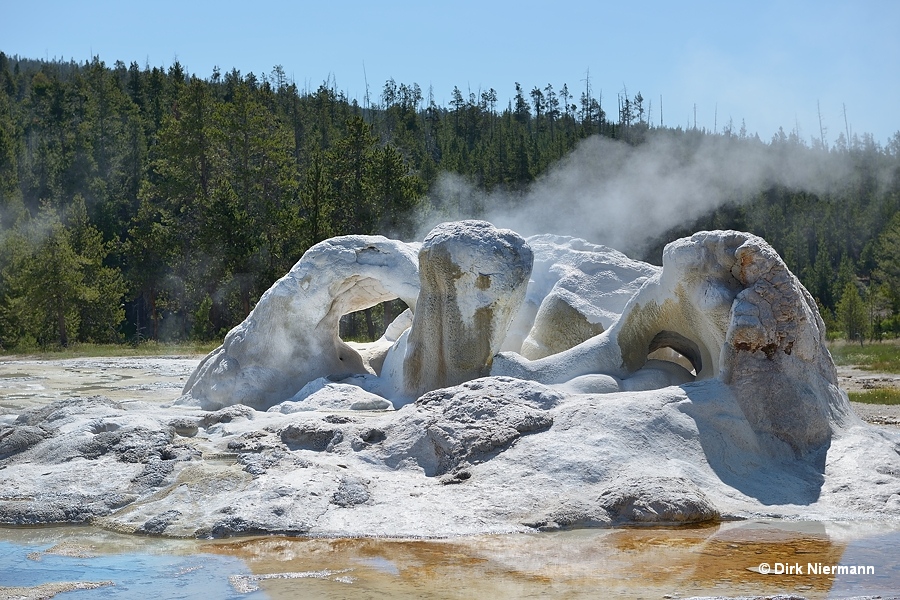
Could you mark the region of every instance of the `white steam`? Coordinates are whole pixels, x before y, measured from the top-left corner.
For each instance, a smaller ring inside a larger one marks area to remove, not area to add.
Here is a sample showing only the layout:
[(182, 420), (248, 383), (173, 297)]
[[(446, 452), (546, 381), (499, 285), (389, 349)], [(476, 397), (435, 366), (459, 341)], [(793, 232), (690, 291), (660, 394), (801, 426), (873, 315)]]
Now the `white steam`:
[(637, 256), (669, 229), (688, 223), (725, 204), (745, 201), (775, 184), (824, 196), (838, 190), (850, 180), (850, 161), (844, 156), (790, 143), (765, 144), (757, 140), (655, 130), (644, 144), (636, 146), (598, 136), (588, 138), (522, 194), (486, 193), (475, 188), (459, 175), (443, 174), (430, 193), (430, 212), (422, 215), (420, 237), (439, 221), (477, 217), (524, 234), (549, 233), (578, 236)]

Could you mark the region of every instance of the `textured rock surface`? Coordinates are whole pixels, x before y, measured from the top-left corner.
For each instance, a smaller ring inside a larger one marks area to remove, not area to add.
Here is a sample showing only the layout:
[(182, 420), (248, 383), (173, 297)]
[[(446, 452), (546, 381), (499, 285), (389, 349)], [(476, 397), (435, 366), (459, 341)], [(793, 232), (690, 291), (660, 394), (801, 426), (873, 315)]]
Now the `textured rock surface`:
[[(562, 352), (532, 361), (511, 352), (493, 357), (493, 375), (445, 387), (435, 376), (422, 377), (426, 391), (395, 410), (360, 410), (393, 393), (391, 373), (402, 372), (418, 319), (432, 313), (439, 324), (456, 307), (448, 335), (421, 336), (435, 348), (477, 351), (472, 365), (488, 365), (501, 328), (486, 327), (476, 343), (466, 336), (481, 297), (462, 299), (458, 290), (477, 290), (483, 260), (459, 270), (460, 285), (422, 284), (437, 297), (415, 304), (411, 330), (395, 326), (381, 377), (362, 369), (347, 377), (311, 378), (307, 354), (273, 354), (248, 372), (229, 361), (251, 345), (248, 323), (230, 333), (222, 350), (205, 359), (187, 386), (196, 402), (219, 410), (79, 397), (0, 416), (0, 524), (32, 524), (91, 521), (121, 531), (174, 536), (221, 536), (268, 532), (317, 535), (425, 536), (644, 523), (689, 523), (760, 515), (818, 519), (897, 519), (900, 514), (900, 433), (864, 424), (852, 414), (823, 341), (824, 327), (808, 294), (763, 239), (737, 232), (702, 232), (666, 246), (662, 271), (653, 270), (605, 331)], [(321, 314), (336, 315), (357, 301), (334, 300), (361, 281), (337, 278)], [(487, 253), (507, 267), (521, 245), (507, 239)], [(692, 370), (648, 357), (664, 347), (680, 352)], [(446, 371), (475, 378), (483, 370), (443, 358)], [(340, 240), (340, 252), (370, 254), (370, 245), (356, 238)], [(253, 381), (294, 383), (267, 387), (268, 401), (251, 391)], [(526, 294), (519, 276), (499, 287), (513, 295)], [(269, 407), (277, 396), (277, 409), (265, 413), (236, 400), (255, 397), (254, 406)], [(303, 289), (280, 281), (273, 296)], [(330, 320), (328, 335), (313, 339), (336, 341), (336, 323)], [(494, 303), (494, 276), (483, 298)], [(461, 265), (461, 259), (434, 261), (434, 265)], [(366, 270), (348, 255), (348, 269)], [(288, 356), (307, 356), (292, 367)], [(495, 322), (510, 323), (513, 310)]]
[(528, 359), (541, 358), (570, 348), (602, 332), (618, 319), (628, 301), (646, 280), (659, 272), (659, 267), (633, 260), (618, 251), (580, 239), (545, 234), (527, 238), (535, 257), (531, 280), (528, 287), (525, 303), (504, 342), (503, 350), (519, 352)]
[(384, 301), (399, 298), (414, 308), (418, 290), (417, 245), (394, 241), (378, 236), (345, 236), (324, 241), (310, 248), (292, 269), (265, 293), (247, 319), (228, 333), (223, 344), (204, 360), (185, 385), (181, 402), (209, 409), (240, 403), (260, 409), (265, 409), (290, 398), (309, 382), (322, 376), (367, 372), (360, 354), (339, 338), (339, 320), (342, 315), (367, 308)]
[[(29, 426), (48, 432), (42, 440), (0, 461), (3, 484), (0, 523), (13, 524), (90, 522), (119, 531), (172, 536), (224, 536), (267, 532), (320, 535), (446, 535), (640, 523), (683, 523), (760, 515), (825, 519), (895, 518), (900, 510), (900, 435), (861, 424), (835, 428), (829, 448), (814, 460), (798, 459), (789, 444), (775, 444), (751, 428), (731, 387), (715, 379), (638, 393), (571, 394), (556, 387), (492, 376), (428, 393), (413, 404), (388, 412), (318, 410), (286, 414), (235, 406), (211, 413), (196, 408), (135, 403), (124, 406), (98, 398), (75, 400), (22, 414), (20, 423), (2, 428)], [(198, 431), (188, 437), (176, 434), (171, 422), (194, 422)]]
[(615, 523), (654, 523), (658, 522), (683, 523), (695, 523), (717, 520), (720, 514), (703, 492), (691, 481), (681, 478), (648, 477), (636, 479), (624, 478), (600, 494), (599, 501), (602, 508), (608, 513)]
[(483, 220), (439, 224), (426, 238), (419, 254), (421, 287), (412, 324), (406, 337), (402, 337), (386, 361), (384, 376), (391, 378), (399, 396), (407, 400), (414, 399), (431, 390), (458, 384), (487, 374), (492, 357), (499, 351), (508, 329), (524, 298), (533, 262), (532, 252), (521, 236), (509, 230), (499, 230)]
[(393, 408), (392, 404), (380, 396), (370, 393), (355, 385), (332, 382), (326, 378), (319, 378), (309, 383), (290, 399), (269, 408), (270, 412), (292, 413), (309, 410), (321, 410), (325, 409), (342, 410), (382, 410)]
[(824, 342), (824, 327), (811, 297), (770, 246), (762, 238), (739, 232), (702, 232), (667, 245), (663, 255), (663, 269), (643, 285), (628, 303), (621, 318), (601, 334), (563, 352), (533, 362), (510, 352), (495, 358), (492, 373), (556, 384), (580, 385), (578, 378), (602, 374), (619, 383), (620, 389), (646, 389), (640, 381), (648, 378), (673, 384), (685, 383), (677, 373), (660, 373), (659, 365), (648, 361), (648, 354), (667, 346), (688, 358), (693, 365), (697, 380), (718, 379), (737, 389), (743, 413), (756, 431), (791, 445), (798, 453), (816, 452), (829, 442), (832, 426), (850, 416), (848, 399), (837, 389), (837, 376)]
[[(185, 385), (181, 403), (213, 409), (238, 402), (263, 409), (285, 401), (297, 402), (312, 395), (301, 390), (320, 376), (357, 385), (400, 406), (429, 391), (486, 375), (495, 354), (501, 349), (520, 351), (527, 358), (538, 358), (564, 351), (600, 333), (617, 320), (629, 299), (660, 268), (629, 259), (620, 252), (579, 239), (549, 235), (534, 236), (526, 242), (512, 231), (500, 230), (481, 220), (440, 224), (428, 236), (417, 257), (408, 255), (416, 246), (377, 238), (353, 236), (329, 240), (311, 249), (294, 268), (265, 294), (250, 316), (227, 336), (224, 345), (211, 353)], [(345, 343), (338, 337), (337, 320), (340, 315), (398, 295), (418, 311), (408, 310), (392, 322), (382, 338), (370, 344)]]

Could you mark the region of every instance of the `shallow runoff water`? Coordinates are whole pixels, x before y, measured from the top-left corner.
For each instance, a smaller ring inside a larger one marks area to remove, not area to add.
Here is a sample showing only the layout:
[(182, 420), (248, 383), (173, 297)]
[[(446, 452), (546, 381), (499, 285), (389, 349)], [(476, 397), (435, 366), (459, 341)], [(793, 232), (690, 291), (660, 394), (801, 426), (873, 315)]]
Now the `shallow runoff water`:
[[(900, 528), (879, 523), (834, 523), (767, 521), (735, 521), (705, 527), (580, 530), (552, 533), (479, 536), (438, 540), (384, 539), (327, 539), (258, 537), (223, 540), (180, 540), (122, 535), (88, 527), (0, 528), (0, 598), (26, 597), (43, 598), (60, 589), (57, 598), (173, 599), (204, 598), (276, 599), (289, 598), (393, 599), (414, 598), (671, 598), (792, 594), (810, 598), (842, 598), (863, 596), (900, 597)], [(92, 589), (73, 589), (73, 582), (91, 585)]]

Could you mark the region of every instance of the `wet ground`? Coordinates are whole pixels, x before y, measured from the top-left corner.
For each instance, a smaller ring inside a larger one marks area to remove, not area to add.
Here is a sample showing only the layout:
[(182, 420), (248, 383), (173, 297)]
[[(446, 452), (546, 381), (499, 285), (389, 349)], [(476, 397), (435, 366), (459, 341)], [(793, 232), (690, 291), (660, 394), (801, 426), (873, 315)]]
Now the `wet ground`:
[[(572, 598), (622, 597), (627, 598), (657, 598), (705, 595), (798, 594), (812, 598), (867, 594), (889, 595), (900, 589), (900, 532), (853, 540), (861, 531), (852, 527), (831, 534), (823, 524), (753, 523), (744, 522), (689, 529), (657, 529), (583, 530), (550, 534), (491, 536), (437, 542), (365, 540), (252, 540), (219, 546), (216, 551), (243, 558), (255, 574), (270, 573), (277, 569), (303, 572), (342, 569), (341, 576), (300, 583), (287, 579), (263, 580), (259, 582), (273, 597), (286, 598), (303, 591), (320, 598), (362, 597), (409, 598), (433, 595), (450, 598), (515, 598), (544, 596)], [(807, 564), (835, 565), (847, 562), (876, 562), (873, 575), (863, 576), (807, 574)], [(759, 565), (765, 561), (772, 566), (802, 564), (803, 575), (759, 574)]]
[(196, 542), (145, 538), (119, 535), (88, 527), (52, 527), (48, 528), (0, 528), (0, 600), (16, 598), (105, 598), (145, 600), (149, 598), (172, 599), (185, 598), (266, 598), (265, 593), (241, 594), (229, 584), (228, 575), (246, 570), (245, 563), (237, 558), (203, 553), (201, 545)]
[[(89, 592), (75, 591), (59, 597), (124, 598), (393, 598), (518, 598), (541, 597), (580, 598), (670, 598), (794, 594), (809, 598), (842, 598), (860, 596), (895, 597), (900, 589), (900, 532), (875, 524), (796, 523), (774, 522), (734, 522), (699, 528), (650, 528), (607, 530), (586, 530), (530, 535), (483, 536), (445, 540), (305, 539), (271, 537), (209, 542), (123, 536), (90, 528), (0, 529), (0, 587), (0, 598), (10, 598), (21, 592), (9, 589), (73, 582), (97, 586)], [(825, 573), (833, 566), (846, 567), (847, 573)], [(771, 574), (760, 574), (762, 564), (769, 564)]]
[[(60, 527), (32, 529), (0, 528), (0, 599), (17, 597), (104, 598), (378, 598), (567, 597), (681, 598), (685, 597), (794, 594), (809, 598), (840, 598), (858, 596), (900, 597), (900, 532), (895, 524), (745, 521), (698, 528), (637, 528), (428, 540), (248, 538), (220, 541), (176, 540), (120, 535), (93, 528)], [(93, 358), (58, 360), (0, 359), (0, 423), (12, 421), (20, 410), (71, 396), (103, 395), (121, 402), (168, 403), (175, 399), (201, 356), (170, 358)], [(872, 376), (871, 372), (842, 372), (842, 382)], [(845, 567), (846, 573), (824, 572), (831, 565)], [(850, 573), (856, 567), (872, 567), (869, 573)], [(764, 562), (773, 572), (767, 575), (759, 572)]]
[(25, 357), (7, 357), (0, 359), (0, 416), (67, 397), (101, 395), (122, 402), (170, 403), (179, 396), (184, 384), (203, 356), (185, 356), (181, 357), (99, 358), (79, 358), (56, 360), (43, 360)]

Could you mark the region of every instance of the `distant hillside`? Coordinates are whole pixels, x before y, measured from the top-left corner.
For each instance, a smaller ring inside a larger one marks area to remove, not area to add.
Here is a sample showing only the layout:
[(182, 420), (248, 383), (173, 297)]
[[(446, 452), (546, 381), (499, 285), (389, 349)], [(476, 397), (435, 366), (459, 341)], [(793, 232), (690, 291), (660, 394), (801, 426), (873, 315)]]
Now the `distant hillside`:
[[(215, 72), (206, 79), (189, 76), (177, 62), (167, 69), (93, 61), (82, 64), (21, 59), (0, 53), (0, 341), (2, 348), (66, 345), (72, 342), (207, 339), (218, 337), (244, 318), (261, 294), (315, 242), (348, 233), (381, 233), (408, 238), (420, 234), (424, 224), (447, 218), (518, 214), (526, 227), (557, 227), (601, 243), (612, 243), (657, 262), (663, 243), (701, 228), (738, 228), (765, 236), (820, 302), (827, 317), (840, 308), (834, 327), (852, 330), (851, 309), (866, 315), (853, 335), (874, 336), (900, 330), (900, 132), (883, 148), (869, 136), (840, 138), (834, 147), (781, 132), (768, 142), (730, 124), (722, 131), (652, 127), (648, 105), (639, 93), (606, 107), (586, 89), (520, 86), (509, 106), (498, 106), (496, 90), (466, 95), (454, 88), (449, 106), (437, 106), (430, 91), (390, 80), (362, 106), (326, 82), (314, 90), (299, 90), (279, 66), (267, 75)], [(394, 308), (350, 319), (356, 336), (376, 334), (382, 314)], [(627, 229), (643, 219), (654, 226)]]

